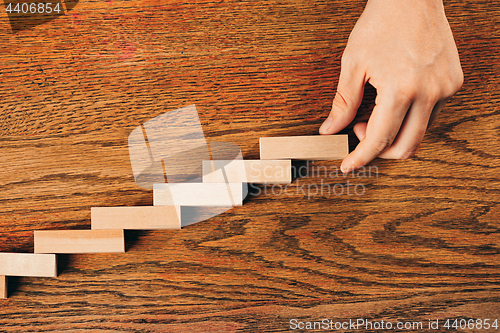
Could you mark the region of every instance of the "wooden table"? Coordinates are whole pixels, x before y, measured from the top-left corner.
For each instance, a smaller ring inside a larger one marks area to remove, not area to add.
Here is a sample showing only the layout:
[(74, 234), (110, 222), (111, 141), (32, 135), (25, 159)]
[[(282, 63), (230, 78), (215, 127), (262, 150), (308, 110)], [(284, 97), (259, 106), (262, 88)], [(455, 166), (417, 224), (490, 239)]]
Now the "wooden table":
[[(420, 152), (409, 161), (374, 160), (372, 174), (341, 176), (311, 172), (338, 167), (341, 161), (318, 162), (309, 168), (310, 176), (296, 179), (287, 193), (251, 195), (243, 206), (178, 231), (127, 231), (125, 254), (60, 255), (58, 278), (10, 278), (9, 298), (0, 302), (0, 330), (7, 332), (90, 330), (96, 332), (255, 332), (292, 330), (293, 323), (327, 320), (338, 322), (361, 319), (377, 322), (423, 322), (423, 331), (428, 331), (428, 319), (439, 319), (440, 331), (447, 318), (500, 319), (500, 147), (499, 143), (500, 109), (500, 6), (497, 1), (444, 1), (458, 47), (465, 76), (464, 87), (451, 99), (426, 135)], [(329, 111), (340, 73), (340, 58), (349, 34), (363, 8), (365, 1), (176, 1), (102, 1), (82, 0), (67, 14), (24, 31), (12, 32), (4, 10), (0, 16), (0, 86), (2, 93), (0, 133), (0, 252), (33, 252), (33, 230), (90, 228), (90, 207), (152, 205), (152, 193), (135, 185), (130, 165), (126, 138), (134, 128), (159, 114), (196, 103), (207, 140), (238, 143), (246, 159), (257, 158), (259, 136), (314, 135)], [(369, 88), (356, 121), (368, 117), (375, 93)], [(320, 183), (338, 185), (336, 194), (308, 194)]]

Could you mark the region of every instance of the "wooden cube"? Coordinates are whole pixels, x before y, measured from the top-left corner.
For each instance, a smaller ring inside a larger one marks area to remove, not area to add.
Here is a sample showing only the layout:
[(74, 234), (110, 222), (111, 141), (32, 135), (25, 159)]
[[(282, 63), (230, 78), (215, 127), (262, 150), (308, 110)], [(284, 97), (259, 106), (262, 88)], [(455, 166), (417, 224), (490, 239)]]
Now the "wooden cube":
[(7, 277), (2, 275), (1, 277), (0, 275), (0, 299), (4, 299), (8, 298), (8, 281)]
[(34, 232), (34, 243), (35, 253), (64, 253), (68, 254), (73, 253), (124, 253), (125, 249), (124, 230), (44, 230)]
[(247, 193), (246, 188), (246, 184), (240, 183), (170, 183), (166, 184), (153, 184), (153, 202), (155, 206), (160, 205), (198, 206), (210, 206), (214, 207), (218, 206), (229, 207), (242, 205), (243, 200)]
[(277, 159), (307, 160), (327, 160), (342, 159), (347, 156), (349, 152), (348, 145), (348, 135), (317, 135), (313, 136), (296, 136), (274, 137), (260, 137), (260, 157), (262, 160)]
[(292, 179), (291, 168), (291, 160), (215, 160), (211, 161), (203, 161), (203, 183), (223, 183), (225, 182), (238, 183), (236, 182), (263, 184), (286, 184), (291, 183)]
[(57, 277), (57, 259), (55, 254), (42, 254), (20, 253), (0, 253), (0, 275), (9, 276), (43, 277)]
[(119, 207), (91, 207), (91, 229), (117, 229), (148, 230), (171, 229), (181, 229), (181, 215), (180, 206), (175, 206), (141, 206)]

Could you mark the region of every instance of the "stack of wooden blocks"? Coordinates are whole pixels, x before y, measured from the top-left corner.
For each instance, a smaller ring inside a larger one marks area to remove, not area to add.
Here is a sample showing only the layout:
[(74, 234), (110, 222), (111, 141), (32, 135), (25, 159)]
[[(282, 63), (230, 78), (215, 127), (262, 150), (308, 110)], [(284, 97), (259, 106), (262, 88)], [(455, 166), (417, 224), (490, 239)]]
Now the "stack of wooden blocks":
[(50, 277), (57, 277), (57, 254), (100, 253), (125, 253), (124, 230), (144, 230), (181, 229), (181, 206), (233, 207), (242, 205), (244, 197), (243, 187), (248, 183), (263, 184), (287, 184), (292, 182), (292, 160), (324, 160), (341, 159), (348, 154), (347, 135), (324, 136), (266, 137), (260, 139), (260, 160), (203, 161), (203, 183), (177, 183), (155, 184), (153, 188), (153, 206), (123, 207), (91, 207), (91, 230), (47, 230), (34, 232), (34, 253), (0, 253), (0, 298), (7, 298), (7, 276)]

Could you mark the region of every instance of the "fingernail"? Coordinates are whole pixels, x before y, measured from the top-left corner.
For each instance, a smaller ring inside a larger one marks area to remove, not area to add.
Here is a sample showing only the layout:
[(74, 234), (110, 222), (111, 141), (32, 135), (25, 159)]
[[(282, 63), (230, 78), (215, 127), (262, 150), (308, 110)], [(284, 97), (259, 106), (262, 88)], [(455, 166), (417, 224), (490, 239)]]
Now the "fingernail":
[(331, 113), (321, 126), (319, 130), (320, 134), (328, 134), (328, 131), (332, 124), (333, 120), (332, 115), (331, 117)]
[(340, 168), (342, 172), (343, 173), (345, 174), (350, 172), (355, 168), (351, 167), (347, 167), (341, 166), (341, 168)]
[(340, 168), (342, 172), (343, 173), (345, 174), (350, 172), (354, 170), (355, 168), (352, 164), (352, 162), (350, 166), (345, 165), (348, 163), (342, 163)]

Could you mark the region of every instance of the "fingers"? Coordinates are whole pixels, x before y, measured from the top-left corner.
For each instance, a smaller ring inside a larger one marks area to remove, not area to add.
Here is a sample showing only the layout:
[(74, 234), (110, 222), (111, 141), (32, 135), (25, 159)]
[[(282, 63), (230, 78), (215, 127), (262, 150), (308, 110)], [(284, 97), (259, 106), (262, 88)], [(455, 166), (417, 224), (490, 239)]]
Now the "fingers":
[(354, 125), (353, 130), (357, 137), (360, 141), (366, 136), (366, 132), (367, 124), (366, 122), (361, 122)]
[(434, 107), (430, 116), (429, 122), (428, 123), (427, 128), (429, 128), (443, 108), (447, 101), (447, 99), (443, 99), (443, 100), (438, 101)]
[(414, 155), (419, 148), (426, 131), (432, 109), (435, 104), (434, 102), (430, 103), (424, 102), (420, 100), (416, 100), (411, 106), (391, 147), (386, 150), (379, 155), (380, 158), (391, 159), (406, 159)]
[[(381, 152), (377, 157), (388, 159), (405, 159), (411, 157), (418, 151), (421, 142), (430, 123), (437, 115), (443, 107), (446, 101), (442, 100), (435, 103), (434, 101), (426, 102), (417, 100), (412, 103), (410, 108), (407, 112), (396, 136), (389, 147)], [(360, 141), (365, 140), (367, 133), (368, 123), (359, 123), (354, 126), (353, 130)], [(351, 162), (347, 161), (345, 165), (347, 170), (349, 163), (353, 163), (351, 159)], [(360, 167), (363, 165), (356, 165), (355, 167)], [(389, 142), (389, 139), (384, 142)]]
[(411, 105), (412, 101), (403, 94), (397, 93), (390, 91), (381, 91), (376, 100), (376, 104), (366, 127), (362, 125), (357, 126), (356, 133), (363, 136), (355, 150), (348, 155), (342, 162), (341, 169), (344, 173), (365, 165), (378, 156), (390, 147), (397, 136), (406, 114)]
[(328, 117), (319, 129), (320, 134), (334, 134), (346, 127), (354, 118), (362, 100), (365, 81), (364, 75), (352, 66), (346, 65), (344, 59), (343, 60), (337, 91), (337, 92), (333, 101), (332, 109)]
[(400, 130), (396, 138), (391, 147), (378, 156), (381, 158), (390, 159), (406, 159), (411, 157), (418, 151), (426, 131), (430, 124), (437, 116), (446, 103), (446, 100), (438, 101), (437, 103), (433, 101), (429, 102), (425, 102), (418, 100), (413, 103), (404, 120)]

